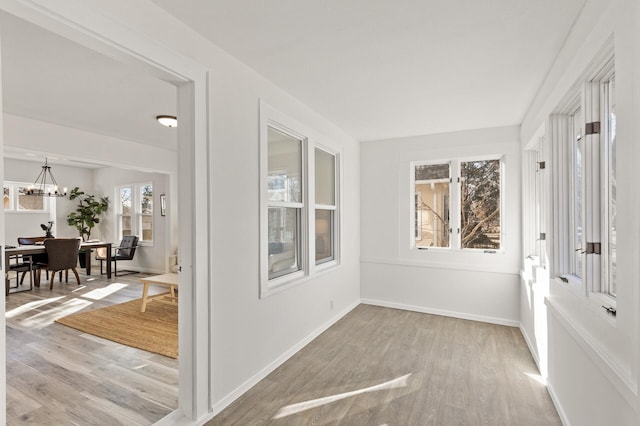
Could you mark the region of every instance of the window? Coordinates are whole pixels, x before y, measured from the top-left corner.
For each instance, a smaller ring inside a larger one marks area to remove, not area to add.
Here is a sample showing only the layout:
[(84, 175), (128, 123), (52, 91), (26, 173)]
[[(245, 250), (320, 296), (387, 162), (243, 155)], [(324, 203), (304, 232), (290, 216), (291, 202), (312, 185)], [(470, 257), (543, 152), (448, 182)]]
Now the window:
[(262, 103), (260, 107), (261, 129), (260, 133), (261, 155), (261, 210), (260, 217), (261, 231), (261, 297), (294, 285), (315, 272), (339, 264), (339, 154), (337, 150), (318, 143), (311, 130)]
[(584, 172), (583, 168), (584, 162), (584, 142), (583, 133), (584, 121), (580, 107), (570, 115), (572, 133), (570, 139), (571, 147), (572, 171), (570, 184), (572, 197), (570, 201), (570, 251), (571, 263), (570, 270), (572, 274), (578, 277), (582, 277), (583, 273), (585, 246), (583, 238), (583, 186), (584, 182), (583, 178)]
[(554, 272), (564, 279), (575, 283), (587, 293), (598, 293), (612, 297), (616, 297), (616, 237), (617, 233), (616, 190), (616, 113), (614, 60), (609, 58), (605, 66), (588, 78), (583, 90), (563, 113), (553, 115), (550, 119), (550, 127), (553, 138), (555, 163), (553, 176), (555, 186), (560, 188), (559, 194), (565, 194), (554, 199), (554, 227), (560, 231), (555, 238)]
[(415, 186), (415, 231), (416, 247), (450, 247), (449, 201), (450, 195), (450, 164), (436, 164), (416, 165), (414, 170)]
[(3, 187), (4, 191), (4, 207), (5, 211), (29, 212), (42, 213), (48, 212), (50, 206), (55, 200), (55, 198), (39, 196), (26, 195), (26, 192), (31, 185), (31, 183), (9, 182), (5, 182)]
[(129, 235), (137, 235), (141, 243), (153, 243), (153, 183), (141, 183), (124, 185), (118, 188), (117, 196), (118, 202), (117, 210), (118, 226), (118, 238)]
[(302, 187), (304, 185), (302, 165), (303, 155), (303, 140), (290, 135), (269, 126), (268, 133), (268, 175), (267, 179), (268, 207), (268, 231), (269, 279), (280, 277), (302, 269), (301, 259), (302, 243), (302, 219), (304, 206)]
[(413, 205), (412, 218), (415, 242), (414, 246), (419, 249), (479, 249), (493, 251), (501, 248), (501, 159), (476, 159), (468, 161), (455, 160), (433, 164), (413, 163)]
[(335, 239), (336, 228), (335, 223), (336, 201), (336, 155), (328, 152), (317, 147), (315, 150), (315, 258), (316, 264), (326, 263), (335, 259)]

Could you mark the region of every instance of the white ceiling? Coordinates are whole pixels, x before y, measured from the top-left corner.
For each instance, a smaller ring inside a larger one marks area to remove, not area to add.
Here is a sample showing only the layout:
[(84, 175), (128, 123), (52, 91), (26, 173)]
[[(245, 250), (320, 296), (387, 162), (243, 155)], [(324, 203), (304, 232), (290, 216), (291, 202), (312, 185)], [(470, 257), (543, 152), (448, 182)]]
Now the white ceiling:
[[(519, 124), (586, 0), (448, 0), (347, 0), (301, 1), (195, 0), (188, 2), (152, 1), (244, 62), (357, 139), (369, 140)], [(5, 112), (169, 149), (176, 150), (176, 130), (160, 126), (154, 119), (155, 115), (176, 113), (176, 87), (5, 13), (1, 13), (3, 107)]]
[[(172, 150), (176, 150), (177, 142), (176, 130), (161, 126), (155, 119), (156, 115), (167, 114), (176, 115), (176, 87), (140, 71), (33, 25), (4, 12), (0, 12), (0, 29), (2, 60), (3, 111), (8, 113)], [(6, 157), (41, 160), (39, 152), (35, 158), (24, 154), (35, 154), (28, 150), (5, 148)], [(93, 167), (89, 164), (77, 163), (76, 166)]]
[(586, 0), (340, 0), (306, 1), (194, 0), (187, 2), (168, 0), (152, 1), (284, 89), (359, 140), (367, 140), (519, 124)]

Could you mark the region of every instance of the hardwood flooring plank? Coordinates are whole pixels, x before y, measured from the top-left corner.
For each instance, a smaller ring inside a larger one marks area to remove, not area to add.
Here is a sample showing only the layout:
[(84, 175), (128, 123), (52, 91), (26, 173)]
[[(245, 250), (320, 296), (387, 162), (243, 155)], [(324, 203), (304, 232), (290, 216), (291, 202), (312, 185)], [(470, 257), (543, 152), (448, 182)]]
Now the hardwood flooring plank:
[(561, 425), (560, 420), (544, 386), (527, 376), (537, 371), (519, 329), (490, 324), (365, 305), (360, 305), (331, 327), (211, 420), (208, 425), (386, 425), (505, 425), (522, 424)]
[(27, 424), (130, 425), (149, 425), (161, 419), (177, 407), (178, 384), (178, 361), (92, 336), (53, 322), (57, 318), (77, 310), (98, 308), (140, 298), (142, 286), (138, 283), (141, 274), (128, 277), (119, 277), (109, 280), (103, 276), (81, 277), (81, 286), (55, 283), (53, 291), (44, 286), (29, 292), (10, 294), (5, 301), (7, 356), (7, 421), (9, 425)]

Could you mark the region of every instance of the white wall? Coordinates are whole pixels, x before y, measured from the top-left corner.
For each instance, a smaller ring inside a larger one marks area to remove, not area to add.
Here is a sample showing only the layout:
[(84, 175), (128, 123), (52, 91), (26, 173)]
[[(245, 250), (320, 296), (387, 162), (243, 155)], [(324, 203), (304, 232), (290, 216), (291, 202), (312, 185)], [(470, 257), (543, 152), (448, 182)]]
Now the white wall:
[[(203, 197), (210, 196), (212, 233), (209, 237), (211, 242), (213, 275), (211, 285), (211, 318), (202, 317), (201, 321), (211, 320), (213, 345), (211, 382), (214, 410), (219, 410), (288, 356), (310, 337), (326, 327), (359, 302), (359, 148), (357, 142), (289, 95), (151, 3), (120, 0), (110, 2), (91, 1), (92, 7), (157, 42), (158, 46), (180, 52), (211, 70), (210, 112), (211, 128), (210, 141), (211, 163), (210, 177), (211, 193), (197, 195)], [(342, 265), (302, 284), (264, 299), (259, 299), (259, 185), (258, 172), (259, 99), (267, 103), (343, 147), (344, 176), (343, 233)]]
[(144, 244), (137, 249), (133, 261), (118, 262), (121, 268), (153, 273), (164, 273), (168, 271), (168, 257), (171, 252), (170, 237), (170, 224), (172, 217), (170, 210), (166, 216), (161, 216), (160, 207), (160, 194), (165, 194), (168, 202), (172, 199), (169, 189), (169, 174), (149, 173), (113, 168), (102, 168), (96, 170), (94, 174), (94, 193), (109, 196), (110, 204), (109, 212), (100, 223), (101, 234), (106, 241), (113, 241), (117, 246), (118, 240), (118, 231), (116, 217), (118, 197), (116, 188), (121, 185), (151, 182), (153, 186), (153, 216), (154, 224), (153, 241), (151, 245)]
[[(617, 116), (617, 207), (618, 211), (617, 256), (617, 318), (612, 318), (580, 292), (576, 292), (554, 277), (549, 277), (547, 269), (532, 267), (526, 263), (523, 275), (521, 305), (521, 328), (542, 371), (548, 370), (548, 388), (565, 423), (577, 425), (594, 425), (607, 424), (634, 425), (640, 423), (640, 399), (638, 395), (640, 360), (640, 293), (637, 286), (640, 281), (640, 240), (638, 183), (640, 179), (640, 150), (637, 145), (640, 135), (640, 4), (633, 0), (589, 0), (524, 120), (521, 137), (524, 146), (531, 139), (560, 102), (582, 79), (582, 74), (593, 61), (600, 48), (613, 36), (615, 44)], [(554, 239), (551, 230), (547, 229), (547, 244)]]
[[(491, 322), (514, 325), (519, 322), (519, 285), (518, 274), (520, 262), (520, 165), (519, 128), (514, 126), (362, 143), (361, 149), (361, 212), (361, 255), (362, 267), (361, 298), (370, 303)], [(410, 206), (413, 201), (413, 194), (410, 187), (410, 162), (418, 161), (449, 160), (459, 158), (471, 159), (487, 155), (504, 156), (505, 169), (503, 197), (504, 201), (503, 250), (495, 254), (474, 252), (419, 250), (410, 248), (411, 223)]]

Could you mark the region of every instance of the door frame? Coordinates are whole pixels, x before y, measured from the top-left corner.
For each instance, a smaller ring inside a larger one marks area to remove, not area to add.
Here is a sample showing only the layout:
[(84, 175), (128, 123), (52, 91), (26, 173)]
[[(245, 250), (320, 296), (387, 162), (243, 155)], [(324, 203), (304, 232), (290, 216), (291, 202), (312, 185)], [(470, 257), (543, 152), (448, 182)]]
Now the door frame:
[[(211, 276), (209, 245), (210, 226), (209, 217), (210, 190), (209, 171), (210, 160), (208, 147), (209, 129), (209, 70), (202, 65), (176, 52), (162, 46), (155, 40), (92, 8), (83, 1), (59, 0), (52, 2), (45, 0), (0, 0), (0, 9), (87, 47), (138, 68), (177, 87), (178, 111), (180, 122), (178, 129), (178, 155), (177, 190), (180, 273), (179, 326), (179, 407), (159, 423), (171, 424), (181, 421), (191, 423), (205, 417), (212, 409), (210, 358), (210, 344), (211, 326), (209, 285)], [(3, 346), (2, 361), (6, 366), (6, 349), (4, 307), (3, 302), (0, 323)], [(6, 385), (0, 389), (0, 423), (6, 419)], [(6, 369), (2, 369), (0, 379), (6, 384)], [(0, 133), (0, 149), (5, 144)]]

